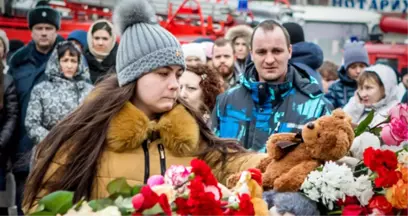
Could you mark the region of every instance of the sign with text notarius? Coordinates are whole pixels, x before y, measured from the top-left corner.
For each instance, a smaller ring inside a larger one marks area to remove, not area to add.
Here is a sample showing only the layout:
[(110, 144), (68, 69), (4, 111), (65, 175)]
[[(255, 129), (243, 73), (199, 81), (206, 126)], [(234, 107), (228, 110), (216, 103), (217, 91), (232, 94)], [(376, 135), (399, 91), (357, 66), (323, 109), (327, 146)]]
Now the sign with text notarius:
[(365, 10), (369, 10), (373, 11), (390, 13), (406, 13), (408, 8), (408, 0), (331, 0), (332, 4), (332, 6), (350, 8), (357, 8)]

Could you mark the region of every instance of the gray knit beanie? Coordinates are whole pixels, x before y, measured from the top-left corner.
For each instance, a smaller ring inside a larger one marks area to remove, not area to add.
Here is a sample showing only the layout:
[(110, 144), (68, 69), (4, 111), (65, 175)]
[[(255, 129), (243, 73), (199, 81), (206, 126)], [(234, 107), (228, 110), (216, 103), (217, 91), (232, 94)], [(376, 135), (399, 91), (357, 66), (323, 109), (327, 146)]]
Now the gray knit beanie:
[(116, 69), (120, 87), (136, 80), (143, 75), (161, 67), (173, 65), (178, 65), (185, 69), (185, 62), (181, 46), (177, 39), (169, 32), (160, 26), (157, 22), (154, 10), (147, 0), (121, 0), (115, 8), (113, 16), (114, 27), (118, 28), (121, 34), (121, 41), (120, 41), (116, 58)]
[(363, 43), (359, 42), (352, 42), (350, 43), (346, 43), (344, 49), (344, 69), (348, 69), (349, 66), (354, 63), (364, 63), (368, 67), (369, 63), (368, 53)]

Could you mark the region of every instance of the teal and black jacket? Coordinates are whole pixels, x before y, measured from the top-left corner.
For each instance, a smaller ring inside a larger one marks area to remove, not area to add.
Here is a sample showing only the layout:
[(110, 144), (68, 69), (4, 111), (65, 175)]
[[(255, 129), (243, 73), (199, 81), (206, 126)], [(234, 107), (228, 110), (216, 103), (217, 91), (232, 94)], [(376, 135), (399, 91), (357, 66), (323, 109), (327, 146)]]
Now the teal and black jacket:
[(274, 133), (293, 132), (298, 132), (305, 124), (331, 112), (331, 104), (324, 97), (320, 89), (318, 82), (305, 71), (293, 65), (288, 65), (288, 70), (286, 82), (280, 84), (264, 83), (258, 81), (258, 74), (253, 63), (247, 65), (245, 73), (241, 78), (241, 84), (218, 96), (216, 105), (212, 114), (212, 127), (216, 135), (223, 138), (233, 138), (238, 139), (245, 148), (261, 152), (266, 152), (265, 144), (269, 136)]

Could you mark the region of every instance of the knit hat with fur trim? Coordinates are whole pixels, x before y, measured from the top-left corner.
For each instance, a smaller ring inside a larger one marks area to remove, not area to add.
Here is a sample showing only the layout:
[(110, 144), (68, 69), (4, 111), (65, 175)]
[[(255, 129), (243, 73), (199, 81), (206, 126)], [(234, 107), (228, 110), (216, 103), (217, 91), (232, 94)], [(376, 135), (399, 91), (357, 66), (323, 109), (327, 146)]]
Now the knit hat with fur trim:
[(237, 38), (242, 37), (246, 41), (248, 46), (249, 46), (250, 41), (253, 31), (254, 30), (250, 27), (246, 25), (238, 25), (233, 27), (228, 30), (225, 36), (225, 39), (229, 40), (232, 42), (234, 42)]
[(29, 12), (27, 18), (30, 31), (32, 29), (34, 25), (42, 23), (54, 25), (58, 31), (60, 28), (61, 17), (59, 12), (52, 8), (48, 5), (44, 3), (40, 3), (42, 4), (37, 4), (37, 6)]
[(123, 86), (136, 80), (140, 77), (156, 69), (167, 66), (173, 65), (177, 65), (185, 69), (185, 63), (183, 53), (179, 41), (169, 32), (158, 24), (154, 10), (147, 0), (121, 0), (118, 4), (114, 11), (113, 16), (114, 26), (118, 28), (121, 34), (121, 41), (119, 44), (116, 60), (116, 70), (118, 77), (119, 85)]

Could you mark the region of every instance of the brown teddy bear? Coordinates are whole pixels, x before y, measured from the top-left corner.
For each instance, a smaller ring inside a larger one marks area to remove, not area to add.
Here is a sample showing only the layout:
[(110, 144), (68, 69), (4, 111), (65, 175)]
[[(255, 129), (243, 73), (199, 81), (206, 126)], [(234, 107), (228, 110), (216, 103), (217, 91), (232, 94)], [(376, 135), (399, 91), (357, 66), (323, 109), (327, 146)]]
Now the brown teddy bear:
[[(269, 156), (260, 162), (257, 168), (263, 172), (263, 186), (266, 190), (272, 188), (276, 191), (281, 192), (293, 192), (298, 191), (308, 174), (326, 161), (336, 161), (347, 154), (354, 138), (354, 133), (351, 123), (351, 119), (344, 111), (338, 109), (333, 111), (332, 115), (323, 116), (316, 120), (305, 125), (300, 133), (281, 133), (271, 135), (267, 142), (267, 151)], [(238, 181), (237, 176), (235, 175), (228, 179), (228, 186), (233, 185)]]

